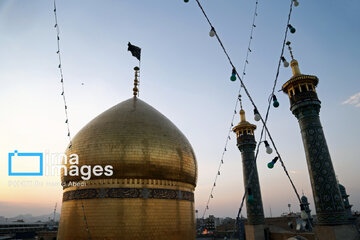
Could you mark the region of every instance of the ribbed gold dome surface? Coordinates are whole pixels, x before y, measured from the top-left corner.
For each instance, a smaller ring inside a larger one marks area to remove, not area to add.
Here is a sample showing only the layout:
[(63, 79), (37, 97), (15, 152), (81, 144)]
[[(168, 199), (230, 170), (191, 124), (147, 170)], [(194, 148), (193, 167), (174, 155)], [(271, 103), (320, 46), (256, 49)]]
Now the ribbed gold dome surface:
[[(146, 103), (135, 97), (123, 102), (111, 108), (98, 116), (89, 123), (73, 138), (72, 147), (67, 149), (66, 155), (76, 153), (79, 157), (79, 167), (86, 165), (93, 167), (97, 165), (113, 165), (113, 176), (91, 176), (90, 180), (82, 181), (81, 175), (76, 177), (62, 174), (62, 180), (66, 183), (64, 187), (62, 207), (57, 239), (62, 240), (74, 239), (79, 240), (95, 239), (138, 240), (195, 240), (195, 223), (194, 192), (197, 179), (197, 164), (193, 150), (187, 139), (173, 123), (155, 109)], [(82, 185), (67, 185), (72, 182), (78, 182)], [(67, 165), (68, 170), (72, 168)]]
[[(74, 137), (71, 148), (67, 150), (67, 155), (74, 153), (78, 154), (79, 158), (79, 166), (86, 165), (113, 165), (113, 175), (111, 178), (132, 178), (172, 180), (191, 184), (195, 187), (197, 178), (197, 164), (193, 150), (189, 142), (179, 129), (168, 119), (155, 109), (143, 101), (135, 97), (129, 99), (114, 106), (98, 116), (89, 123)], [(80, 177), (63, 176), (63, 181), (81, 181)], [(110, 178), (106, 176), (92, 176), (91, 179)]]

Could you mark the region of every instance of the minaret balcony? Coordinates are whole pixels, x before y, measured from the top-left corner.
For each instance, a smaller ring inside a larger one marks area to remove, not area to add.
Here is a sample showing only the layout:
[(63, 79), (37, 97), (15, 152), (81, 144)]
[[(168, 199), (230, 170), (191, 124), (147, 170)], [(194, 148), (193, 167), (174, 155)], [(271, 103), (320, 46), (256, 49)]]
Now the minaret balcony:
[(293, 94), (290, 98), (290, 104), (292, 108), (295, 104), (296, 104), (307, 101), (311, 101), (314, 100), (319, 101), (318, 97), (316, 92), (312, 91), (305, 91), (303, 92), (299, 92), (294, 95)]
[(248, 134), (244, 134), (237, 137), (237, 145), (239, 145), (249, 143), (253, 143), (255, 142), (255, 138), (254, 135)]

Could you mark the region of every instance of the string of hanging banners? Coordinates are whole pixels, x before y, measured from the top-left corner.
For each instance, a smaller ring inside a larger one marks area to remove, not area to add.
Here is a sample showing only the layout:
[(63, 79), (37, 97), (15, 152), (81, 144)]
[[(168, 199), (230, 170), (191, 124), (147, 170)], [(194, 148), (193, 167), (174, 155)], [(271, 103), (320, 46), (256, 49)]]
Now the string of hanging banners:
[[(245, 72), (244, 70), (242, 77), (240, 77), (231, 59), (214, 27), (207, 15), (199, 0), (196, 1), (203, 14), (210, 26), (210, 36), (216, 36), (217, 39), (229, 62), (233, 70), (232, 71), (231, 80), (234, 81), (236, 80), (236, 75), (239, 79), (241, 84), (239, 92), (243, 88), (250, 101), (254, 108), (255, 120), (259, 121), (260, 119), (263, 124), (262, 132), (258, 143), (256, 156), (254, 162), (256, 162), (257, 154), (258, 156), (259, 146), (262, 142), (263, 133), (267, 134), (276, 152), (277, 156), (268, 165), (269, 169), (273, 167), (278, 159), (281, 163), (282, 167), (288, 178), (300, 203), (301, 203), (299, 195), (293, 182), (287, 170), (279, 152), (276, 146), (268, 128), (266, 124), (268, 119), (271, 101), (269, 101), (269, 105), (266, 114), (265, 121), (260, 114), (249, 92), (244, 84), (243, 79)], [(292, 6), (298, 6), (299, 4), (296, 0), (292, 0), (291, 2), (285, 34), (284, 41), (282, 48), (276, 75), (272, 92), (271, 97), (273, 101), (273, 106), (278, 108), (279, 104), (275, 95), (274, 94), (279, 73), (279, 68), (282, 61), (285, 67), (289, 65), (283, 56), (288, 29), (291, 33), (295, 33), (295, 28), (289, 23), (290, 21), (292, 10)], [(245, 192), (242, 199), (238, 214), (239, 215), (243, 206), (244, 200), (247, 193), (247, 188), (245, 188)], [(207, 204), (205, 209), (208, 209), (209, 200), (213, 197), (212, 193), (216, 183), (215, 183), (217, 178), (215, 178), (214, 186), (213, 187)], [(267, 149), (271, 149), (267, 141), (264, 141), (265, 145)], [(236, 107), (241, 96), (239, 93), (236, 103)], [(250, 46), (247, 52), (251, 52)], [(204, 210), (203, 219), (206, 212)], [(236, 113), (236, 109), (235, 107), (234, 113)], [(220, 161), (223, 162), (223, 157)], [(255, 10), (255, 17), (257, 14)], [(225, 147), (223, 154), (226, 150)], [(259, 4), (256, 2), (256, 6)], [(253, 28), (255, 25), (253, 22)], [(220, 173), (218, 170), (218, 175)], [(249, 174), (251, 175), (253, 171)], [(228, 140), (230, 136), (228, 136)]]
[[(70, 129), (68, 113), (68, 107), (65, 95), (64, 78), (62, 63), (61, 59), (60, 38), (60, 30), (58, 22), (57, 13), (56, 0), (54, 0), (53, 4), (54, 6), (53, 12), (54, 12), (55, 23), (54, 28), (56, 29), (57, 47), (58, 62), (59, 61), (58, 67), (60, 75), (61, 91), (61, 95), (63, 99), (64, 106), (65, 112), (65, 123), (67, 127), (67, 134), (69, 141), (69, 146), (67, 147), (71, 148), (72, 146), (72, 138), (70, 133)], [(89, 239), (91, 239), (91, 236), (90, 231), (88, 226), (87, 217), (86, 217), (84, 205), (82, 200), (81, 199), (81, 204), (83, 215), (84, 222), (85, 226), (85, 230), (87, 231)]]
[[(231, 120), (231, 122), (225, 142), (225, 145), (222, 152), (221, 157), (216, 175), (204, 210), (202, 216), (203, 219), (206, 213), (206, 212), (209, 208), (210, 201), (213, 197), (214, 191), (218, 177), (220, 174), (221, 167), (224, 162), (224, 157), (227, 150), (227, 146), (230, 139), (231, 140), (230, 134), (231, 135), (234, 124), (233, 125), (236, 113), (237, 115), (237, 109), (240, 102), (240, 104), (241, 108), (241, 97), (240, 93), (241, 93), (242, 86), (241, 84), (238, 93), (238, 97), (235, 102), (235, 105)], [(251, 28), (250, 33), (247, 49), (246, 55), (245, 59), (241, 78), (244, 79), (246, 74), (246, 68), (249, 63), (249, 54), (252, 52), (251, 47), (251, 42), (252, 44), (254, 30), (256, 26), (255, 24), (258, 13), (257, 8), (258, 10), (258, 1), (256, 1), (255, 8), (252, 20)], [(231, 81), (236, 81), (236, 70), (233, 68), (231, 77), (230, 78)], [(209, 33), (209, 37), (213, 37), (217, 34), (215, 34), (215, 29), (216, 28), (212, 27)]]

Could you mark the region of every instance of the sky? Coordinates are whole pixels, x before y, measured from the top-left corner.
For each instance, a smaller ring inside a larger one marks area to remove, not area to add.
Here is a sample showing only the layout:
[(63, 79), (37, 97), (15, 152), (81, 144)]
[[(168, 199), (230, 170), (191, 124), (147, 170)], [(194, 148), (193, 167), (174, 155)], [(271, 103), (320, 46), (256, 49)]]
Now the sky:
[[(198, 181), (195, 193), (195, 207), (202, 216), (215, 177), (229, 129), (240, 84), (229, 80), (232, 70), (216, 38), (209, 37), (209, 26), (194, 0), (185, 3), (181, 0), (173, 1), (108, 0), (104, 1), (86, 0), (62, 0), (57, 2), (62, 62), (71, 133), (75, 134), (92, 119), (112, 106), (131, 97), (133, 84), (133, 67), (139, 63), (127, 50), (128, 41), (142, 48), (140, 98), (154, 107), (170, 119), (188, 138), (196, 154), (198, 165)], [(68, 143), (57, 58), (56, 32), (54, 26), (53, 2), (42, 0), (1, 0), (0, 5), (0, 105), (0, 215), (10, 217), (27, 213), (38, 215), (51, 213), (56, 203), (60, 212), (62, 193), (59, 176), (25, 177), (8, 176), (8, 153), (14, 151), (60, 153), (64, 151)], [(357, 0), (339, 1), (321, 1), (299, 0), (300, 5), (293, 9), (291, 24), (296, 28), (296, 32), (287, 36), (292, 43), (293, 51), (302, 72), (318, 76), (320, 81), (317, 90), (319, 98), (322, 102), (320, 116), (338, 180), (346, 187), (354, 210), (360, 210), (360, 173), (359, 122), (360, 118), (359, 43), (360, 4)], [(261, 113), (265, 112), (274, 81), (288, 15), (290, 1), (259, 1), (257, 18), (244, 82)], [(288, 97), (281, 92), (275, 92), (280, 103), (279, 108), (271, 108), (268, 125), (271, 134), (298, 191), (308, 196), (313, 214), (314, 206), (308, 171), (298, 123), (290, 111)], [(225, 1), (208, 0), (201, 2), (237, 69), (243, 69), (255, 5), (255, 0)], [(224, 163), (206, 215), (210, 214), (221, 217), (235, 217), (244, 191), (243, 182), (241, 156), (236, 146), (235, 136), (231, 135), (224, 158)], [(292, 211), (299, 211), (297, 199), (279, 163), (271, 171), (266, 165), (275, 155), (267, 155), (262, 145), (257, 162), (265, 215), (278, 216), (288, 210), (288, 204), (292, 205)], [(242, 91), (244, 108), (248, 121), (258, 124), (254, 135), (258, 141), (261, 125), (253, 120), (252, 107), (246, 95)], [(281, 67), (276, 91), (291, 77), (291, 69)], [(291, 59), (287, 50), (284, 55), (287, 60)], [(236, 114), (234, 124), (240, 120)]]

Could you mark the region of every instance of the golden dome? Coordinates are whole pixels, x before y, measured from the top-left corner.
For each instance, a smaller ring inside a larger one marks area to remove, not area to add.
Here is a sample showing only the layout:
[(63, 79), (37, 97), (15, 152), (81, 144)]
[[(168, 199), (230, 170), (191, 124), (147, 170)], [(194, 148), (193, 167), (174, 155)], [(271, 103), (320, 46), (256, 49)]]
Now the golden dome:
[[(147, 239), (168, 240), (195, 240), (195, 223), (194, 192), (197, 179), (197, 164), (193, 150), (188, 140), (172, 122), (154, 108), (134, 96), (104, 112), (87, 124), (73, 139), (71, 148), (67, 149), (66, 153), (68, 157), (72, 154), (76, 154), (80, 157), (78, 167), (90, 166), (94, 169), (96, 165), (104, 166), (109, 165), (113, 166), (113, 176), (102, 175), (98, 176), (92, 175), (89, 180), (83, 181), (82, 176), (72, 176), (62, 173), (62, 180), (66, 182), (63, 193), (63, 199), (57, 239), (61, 240), (74, 239), (80, 240), (95, 239), (143, 240)], [(66, 169), (71, 169), (69, 160)], [(72, 181), (81, 184), (69, 185)]]
[[(75, 152), (79, 157), (79, 168), (83, 165), (113, 165), (113, 176), (109, 177), (104, 175), (98, 176), (91, 176), (91, 180), (107, 178), (118, 179), (155, 179), (177, 181), (190, 184), (196, 187), (197, 175), (197, 164), (194, 152), (188, 140), (178, 128), (167, 118), (155, 109), (140, 99), (133, 97), (114, 106), (98, 116), (81, 129), (72, 142), (72, 147), (67, 150), (66, 154), (69, 155)], [(68, 176), (61, 176), (64, 182), (83, 180), (78, 176)]]

